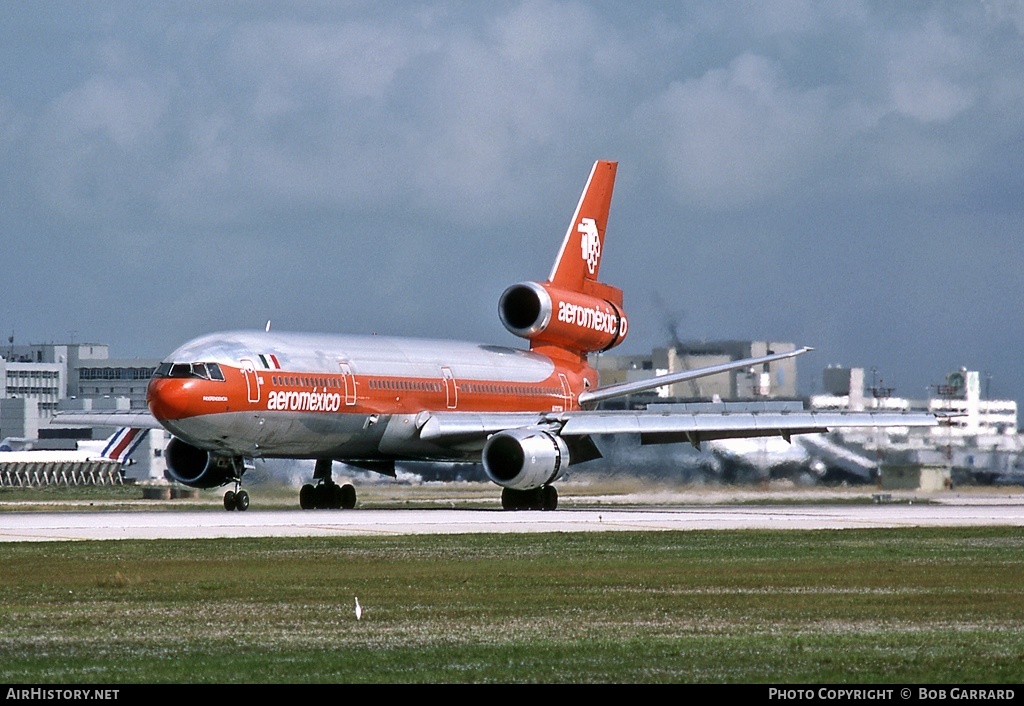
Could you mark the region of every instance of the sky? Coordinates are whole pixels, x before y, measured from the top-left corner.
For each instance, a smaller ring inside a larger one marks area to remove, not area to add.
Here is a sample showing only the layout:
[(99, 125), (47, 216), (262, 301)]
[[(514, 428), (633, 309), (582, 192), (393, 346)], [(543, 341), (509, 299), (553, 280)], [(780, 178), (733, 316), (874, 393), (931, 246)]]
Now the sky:
[(798, 362), (801, 392), (821, 392), (821, 369), (831, 364), (865, 368), (866, 377), (904, 397), (923, 398), (961, 366), (981, 372), (983, 394), (1024, 402), (1024, 271), (1024, 4), (1008, 0), (929, 2), (558, 2), (139, 2), (51, 0), (0, 4), (0, 335), (17, 343), (107, 342), (113, 357), (162, 357), (190, 338), (217, 330), (255, 328), (448, 338), (519, 346), (497, 319), (497, 299), (509, 284), (546, 279), (591, 166), (597, 158), (619, 161), (601, 277), (624, 291), (631, 333), (616, 352), (640, 354), (672, 340), (744, 339), (784, 341), (816, 348)]

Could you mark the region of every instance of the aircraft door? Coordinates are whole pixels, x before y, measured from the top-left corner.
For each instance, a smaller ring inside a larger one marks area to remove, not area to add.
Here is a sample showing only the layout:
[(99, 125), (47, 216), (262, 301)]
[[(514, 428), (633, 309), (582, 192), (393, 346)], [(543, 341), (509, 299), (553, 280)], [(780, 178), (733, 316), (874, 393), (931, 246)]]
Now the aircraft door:
[(356, 392), (356, 382), (349, 363), (345, 361), (339, 360), (338, 362), (344, 385), (344, 397), (346, 406), (352, 406), (356, 404), (357, 397)]
[(252, 403), (259, 402), (260, 398), (260, 382), (253, 362), (249, 359), (241, 359), (242, 371), (246, 380), (248, 395), (248, 401)]
[(453, 409), (457, 408), (458, 396), (457, 385), (452, 370), (446, 366), (442, 366), (441, 368), (446, 397), (447, 409)]
[(565, 374), (559, 372), (559, 377), (561, 384), (563, 404), (563, 410), (567, 410), (572, 409), (573, 397), (571, 386)]

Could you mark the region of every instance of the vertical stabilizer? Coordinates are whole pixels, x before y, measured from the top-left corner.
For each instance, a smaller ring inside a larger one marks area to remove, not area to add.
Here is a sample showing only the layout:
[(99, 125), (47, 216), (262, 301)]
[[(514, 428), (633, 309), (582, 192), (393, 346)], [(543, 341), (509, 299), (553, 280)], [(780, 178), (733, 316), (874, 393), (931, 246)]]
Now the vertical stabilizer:
[(119, 462), (123, 464), (141, 443), (148, 433), (148, 429), (124, 427), (118, 430), (108, 439), (102, 453), (102, 458)]
[(592, 169), (547, 282), (523, 282), (507, 288), (499, 300), (499, 317), (509, 331), (530, 341), (531, 350), (553, 357), (580, 362), (585, 361), (587, 353), (607, 350), (619, 344), (625, 336), (628, 326), (622, 307), (622, 290), (598, 281), (617, 162), (597, 161)]
[(599, 160), (595, 162), (549, 277), (549, 282), (566, 290), (580, 292), (588, 291), (586, 281), (597, 282), (604, 247), (604, 240), (617, 166), (617, 162)]

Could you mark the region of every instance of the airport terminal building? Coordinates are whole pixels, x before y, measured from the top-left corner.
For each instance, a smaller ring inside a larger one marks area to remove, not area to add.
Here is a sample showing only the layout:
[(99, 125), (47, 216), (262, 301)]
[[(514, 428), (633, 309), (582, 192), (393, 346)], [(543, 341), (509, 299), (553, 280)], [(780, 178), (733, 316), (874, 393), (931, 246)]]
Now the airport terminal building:
[[(49, 427), (50, 420), (60, 410), (146, 410), (146, 391), (149, 380), (160, 361), (156, 359), (128, 359), (110, 358), (108, 345), (93, 343), (9, 345), (0, 349), (0, 438), (27, 450), (63, 451), (76, 449), (80, 442), (107, 438), (117, 429), (111, 428), (82, 429)], [(165, 432), (152, 431), (133, 454), (130, 475), (136, 479), (162, 479), (164, 471), (162, 452), (167, 440)]]

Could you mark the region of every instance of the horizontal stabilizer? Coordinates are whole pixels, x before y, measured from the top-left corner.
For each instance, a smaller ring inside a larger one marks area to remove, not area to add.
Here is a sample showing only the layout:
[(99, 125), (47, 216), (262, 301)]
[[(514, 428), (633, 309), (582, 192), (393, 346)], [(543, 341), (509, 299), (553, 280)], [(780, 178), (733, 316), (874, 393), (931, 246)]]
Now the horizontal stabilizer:
[(813, 350), (814, 348), (804, 347), (797, 350), (754, 358), (737, 360), (722, 364), (658, 376), (650, 379), (612, 385), (594, 390), (581, 392), (578, 398), (579, 405), (591, 404), (614, 398), (651, 390), (668, 385), (736, 370), (765, 364), (797, 356)]
[(159, 429), (163, 428), (148, 411), (132, 410), (120, 410), (116, 411), (72, 411), (58, 412), (49, 422), (49, 426), (105, 427)]

